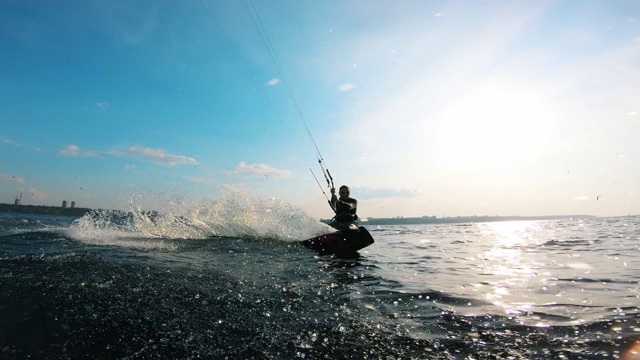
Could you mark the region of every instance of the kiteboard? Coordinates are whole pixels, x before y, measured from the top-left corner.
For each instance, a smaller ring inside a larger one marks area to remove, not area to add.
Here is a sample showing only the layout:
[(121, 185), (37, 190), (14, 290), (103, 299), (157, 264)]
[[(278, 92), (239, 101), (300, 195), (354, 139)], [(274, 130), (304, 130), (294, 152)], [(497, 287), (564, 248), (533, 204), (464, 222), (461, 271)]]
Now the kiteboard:
[(304, 246), (314, 250), (321, 255), (336, 255), (340, 256), (345, 255), (351, 255), (364, 248), (374, 243), (374, 240), (370, 233), (363, 227), (361, 226), (356, 229), (342, 230), (336, 232), (325, 234), (299, 242)]

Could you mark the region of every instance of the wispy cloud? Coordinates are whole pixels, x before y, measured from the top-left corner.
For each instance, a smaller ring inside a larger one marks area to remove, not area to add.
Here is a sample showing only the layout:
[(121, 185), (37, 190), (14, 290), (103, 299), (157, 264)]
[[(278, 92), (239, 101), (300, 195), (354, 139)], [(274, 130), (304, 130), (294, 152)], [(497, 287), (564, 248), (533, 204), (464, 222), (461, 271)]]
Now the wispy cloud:
[(280, 170), (269, 166), (265, 164), (248, 164), (243, 161), (238, 164), (234, 170), (230, 172), (231, 175), (265, 177), (280, 179), (289, 177), (292, 173), (288, 170)]
[[(125, 154), (139, 158), (144, 160), (153, 162), (160, 163), (172, 166), (179, 164), (189, 164), (198, 165), (199, 163), (195, 158), (182, 155), (168, 154), (162, 149), (155, 149), (143, 147), (130, 147), (126, 149)], [(117, 153), (112, 153), (117, 155)]]
[(235, 184), (223, 183), (225, 184), (220, 184), (218, 185), (218, 189), (224, 192), (228, 192), (232, 193), (239, 192), (247, 191), (247, 189), (244, 185), (240, 184)]
[[(124, 150), (115, 150), (100, 152), (100, 153), (120, 157), (133, 157), (147, 161), (173, 166), (179, 164), (189, 164), (198, 165), (199, 163), (195, 158), (182, 155), (170, 154), (162, 149), (156, 149), (145, 147), (130, 146)], [(100, 157), (99, 153), (95, 151), (83, 151), (77, 145), (70, 144), (59, 151), (59, 154), (66, 157)], [(124, 169), (131, 170), (136, 168), (136, 164), (125, 164)]]
[(23, 183), (25, 182), (24, 178), (12, 175), (0, 173), (0, 180), (7, 181), (14, 181), (18, 183)]
[(69, 145), (59, 151), (59, 155), (60, 154), (64, 156), (70, 156), (72, 157), (79, 156), (80, 152), (80, 150), (78, 146), (73, 145)]
[(369, 199), (387, 198), (408, 197), (414, 197), (419, 195), (421, 193), (419, 191), (403, 189), (385, 188), (352, 188), (351, 195), (356, 198)]
[(339, 90), (344, 92), (349, 91), (355, 88), (356, 86), (355, 84), (351, 83), (345, 83), (345, 84), (338, 86), (338, 88)]
[[(20, 143), (10, 139), (7, 138), (2, 141), (3, 145), (4, 144), (13, 146), (18, 148), (22, 148), (23, 146), (24, 145)], [(42, 148), (38, 147), (33, 147), (33, 150), (38, 152), (42, 150)]]
[(4, 144), (11, 145), (18, 147), (21, 147), (22, 145), (10, 139), (4, 139), (3, 142)]
[(274, 86), (278, 84), (281, 80), (277, 78), (274, 78), (272, 79), (265, 84), (265, 86)]
[(95, 106), (102, 110), (106, 110), (110, 105), (108, 102), (102, 101), (103, 102), (99, 102), (95, 103)]
[(99, 156), (96, 152), (92, 151), (81, 151), (79, 147), (75, 145), (71, 144), (64, 148), (59, 151), (59, 154), (66, 157), (99, 157)]

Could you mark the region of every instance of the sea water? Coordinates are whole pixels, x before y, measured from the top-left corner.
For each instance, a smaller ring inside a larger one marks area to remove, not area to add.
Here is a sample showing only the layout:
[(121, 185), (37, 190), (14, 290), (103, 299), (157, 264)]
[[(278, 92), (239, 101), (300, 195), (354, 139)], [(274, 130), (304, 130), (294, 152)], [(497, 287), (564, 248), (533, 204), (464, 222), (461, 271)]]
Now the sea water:
[(169, 202), (156, 214), (133, 208), (130, 214), (100, 210), (78, 218), (0, 213), (0, 358), (97, 358), (328, 359), (569, 359), (634, 358), (640, 331), (640, 217), (628, 217), (509, 222), (388, 226), (366, 226), (377, 242), (350, 258), (321, 257), (296, 242), (330, 230), (295, 207), (277, 200), (237, 195), (192, 205)]

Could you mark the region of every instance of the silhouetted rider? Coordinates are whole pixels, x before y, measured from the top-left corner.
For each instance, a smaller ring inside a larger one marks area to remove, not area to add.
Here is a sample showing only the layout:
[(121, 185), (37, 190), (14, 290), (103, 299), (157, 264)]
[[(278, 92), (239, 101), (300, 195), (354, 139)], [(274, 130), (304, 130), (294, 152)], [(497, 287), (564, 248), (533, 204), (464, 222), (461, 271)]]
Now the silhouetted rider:
[(330, 202), (336, 213), (330, 225), (339, 230), (346, 229), (357, 229), (357, 222), (358, 218), (356, 214), (357, 208), (357, 200), (350, 197), (350, 190), (348, 186), (342, 185), (339, 189), (339, 197), (336, 196), (334, 187), (331, 190), (332, 197)]

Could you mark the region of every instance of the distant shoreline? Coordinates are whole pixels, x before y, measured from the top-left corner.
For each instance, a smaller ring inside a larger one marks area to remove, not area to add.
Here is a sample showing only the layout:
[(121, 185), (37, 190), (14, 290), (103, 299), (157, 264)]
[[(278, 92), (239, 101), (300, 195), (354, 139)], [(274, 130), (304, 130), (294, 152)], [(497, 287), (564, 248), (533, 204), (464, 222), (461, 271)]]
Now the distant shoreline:
[[(585, 219), (596, 218), (596, 216), (590, 215), (550, 215), (546, 216), (468, 216), (446, 217), (438, 218), (434, 216), (414, 217), (377, 218), (360, 219), (359, 224), (362, 225), (408, 225), (431, 224), (469, 223), (497, 222), (508, 221), (524, 221), (547, 220), (570, 219)], [(322, 219), (321, 222), (328, 223), (331, 219)]]
[(0, 212), (13, 213), (31, 214), (54, 215), (81, 217), (94, 209), (80, 208), (76, 207), (72, 208), (65, 208), (58, 206), (29, 205), (19, 205), (0, 203)]
[[(506, 221), (554, 220), (561, 219), (581, 219), (596, 218), (596, 216), (588, 215), (550, 215), (548, 216), (468, 216), (446, 217), (425, 216), (421, 217), (404, 217), (382, 218), (369, 218), (360, 220), (360, 225), (407, 225), (430, 224), (467, 223), (495, 222)], [(88, 208), (63, 208), (59, 206), (29, 205), (19, 205), (0, 203), (0, 212), (13, 213), (56, 215), (81, 217), (95, 209)], [(320, 219), (321, 222), (328, 223), (330, 219)]]

